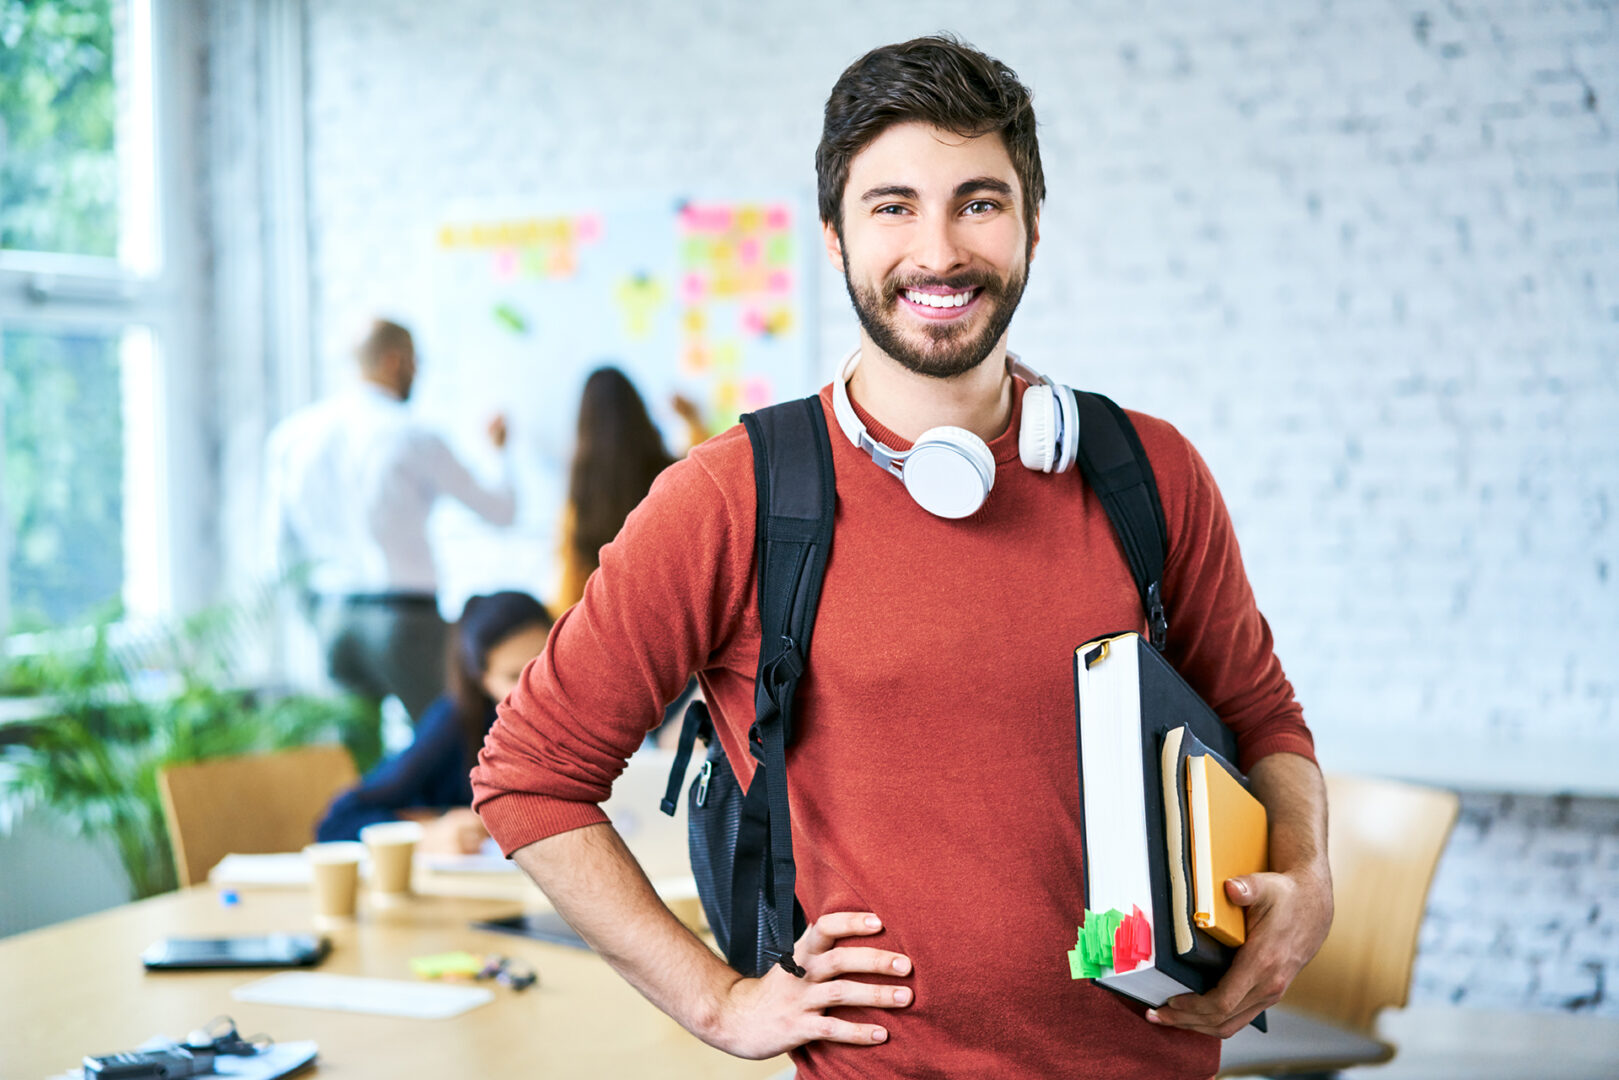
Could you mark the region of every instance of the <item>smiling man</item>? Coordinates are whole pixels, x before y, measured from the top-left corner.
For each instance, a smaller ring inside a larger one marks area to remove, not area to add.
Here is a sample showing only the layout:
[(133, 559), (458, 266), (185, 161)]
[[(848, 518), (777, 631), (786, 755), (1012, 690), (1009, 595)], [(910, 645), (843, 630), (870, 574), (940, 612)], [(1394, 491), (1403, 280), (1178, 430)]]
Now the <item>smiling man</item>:
[[(826, 252), (845, 275), (862, 334), (820, 400), (833, 435), (837, 522), (788, 761), (798, 899), (810, 922), (794, 953), (802, 976), (777, 966), (757, 980), (737, 976), (665, 909), (599, 808), (630, 752), (695, 670), (727, 754), (747, 784), (761, 628), (756, 608), (755, 495), (750, 444), (741, 427), (714, 438), (663, 474), (501, 711), (473, 777), (477, 805), (492, 834), (604, 957), (652, 1001), (699, 1037), (734, 1054), (760, 1058), (791, 1050), (802, 1077), (992, 1076), (1211, 1077), (1220, 1042), (1273, 1000), (1320, 944), (1331, 918), (1323, 791), (1308, 732), (1251, 594), (1220, 494), (1197, 452), (1167, 422), (1130, 414), (1157, 475), (1170, 542), (1164, 593), (1175, 618), (1167, 656), (1239, 736), (1242, 764), (1271, 814), (1271, 872), (1233, 881), (1232, 898), (1249, 908), (1249, 941), (1217, 990), (1150, 1012), (1068, 974), (1064, 959), (1083, 903), (1071, 658), (1078, 643), (1143, 621), (1134, 583), (1102, 505), (1077, 477), (1021, 463), (1031, 372), (1008, 356), (1006, 337), (1038, 245), (1044, 187), (1029, 93), (1006, 66), (945, 36), (876, 49), (846, 70), (831, 93), (816, 162)], [(919, 449), (942, 440), (972, 465), (942, 492), (915, 485)]]

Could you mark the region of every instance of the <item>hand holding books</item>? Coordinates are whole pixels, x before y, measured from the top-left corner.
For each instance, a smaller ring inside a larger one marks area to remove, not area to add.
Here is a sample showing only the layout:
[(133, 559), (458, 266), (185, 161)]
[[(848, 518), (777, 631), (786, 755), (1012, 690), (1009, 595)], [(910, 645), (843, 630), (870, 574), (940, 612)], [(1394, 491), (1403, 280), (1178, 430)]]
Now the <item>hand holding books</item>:
[(1248, 772), (1249, 787), (1267, 807), (1271, 824), (1270, 858), (1273, 871), (1234, 877), (1225, 882), (1226, 896), (1246, 914), (1246, 939), (1228, 970), (1213, 989), (1205, 994), (1178, 996), (1146, 1015), (1151, 1021), (1227, 1038), (1279, 999), (1295, 975), (1317, 952), (1330, 927), (1333, 909), (1331, 879), (1317, 815), (1326, 797), (1319, 771), (1306, 758), (1284, 753), (1261, 758)]

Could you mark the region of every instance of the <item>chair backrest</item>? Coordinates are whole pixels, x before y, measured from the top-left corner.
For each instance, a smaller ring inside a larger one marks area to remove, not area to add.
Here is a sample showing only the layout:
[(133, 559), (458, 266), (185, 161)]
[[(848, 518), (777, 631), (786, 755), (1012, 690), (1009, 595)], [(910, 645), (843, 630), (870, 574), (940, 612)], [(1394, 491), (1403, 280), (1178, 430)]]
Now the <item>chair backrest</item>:
[(1283, 1005), (1373, 1035), (1377, 1015), (1384, 1007), (1402, 1007), (1406, 1002), (1429, 886), (1459, 810), (1459, 798), (1452, 792), (1361, 776), (1328, 775), (1329, 857), (1334, 883), (1335, 919), (1321, 951), (1299, 974), (1283, 998)]
[(204, 882), (209, 871), (227, 854), (296, 851), (313, 840), (315, 827), (335, 794), (357, 783), (358, 775), (348, 751), (342, 746), (318, 745), (262, 754), (208, 760), (167, 767), (158, 774), (158, 787), (181, 886)]

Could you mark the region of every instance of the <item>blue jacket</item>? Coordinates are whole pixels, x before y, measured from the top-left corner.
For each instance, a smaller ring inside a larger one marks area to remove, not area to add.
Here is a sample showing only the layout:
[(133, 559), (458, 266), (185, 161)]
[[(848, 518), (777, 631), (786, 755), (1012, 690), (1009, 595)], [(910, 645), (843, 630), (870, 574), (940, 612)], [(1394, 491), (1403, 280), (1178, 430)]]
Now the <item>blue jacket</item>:
[[(316, 829), (318, 841), (355, 840), (361, 827), (398, 818), (398, 811), (409, 809), (441, 809), (470, 806), (472, 795), (469, 774), (476, 761), (468, 760), (463, 734), (451, 698), (442, 695), (425, 710), (409, 748), (376, 766), (356, 787), (337, 796)], [(485, 731), (494, 722), (495, 714), (491, 708), (485, 722)]]

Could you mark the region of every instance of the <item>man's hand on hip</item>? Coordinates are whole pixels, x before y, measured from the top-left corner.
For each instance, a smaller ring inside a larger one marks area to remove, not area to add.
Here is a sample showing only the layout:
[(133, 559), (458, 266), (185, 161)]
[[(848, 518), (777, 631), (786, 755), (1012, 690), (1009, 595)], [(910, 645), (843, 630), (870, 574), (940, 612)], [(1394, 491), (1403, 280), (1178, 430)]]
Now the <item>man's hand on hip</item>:
[(909, 975), (912, 963), (903, 955), (875, 948), (836, 945), (840, 939), (876, 934), (882, 925), (874, 914), (841, 912), (822, 915), (795, 944), (794, 959), (808, 972), (804, 978), (795, 977), (777, 966), (758, 979), (739, 979), (730, 984), (714, 1008), (711, 1026), (697, 1032), (705, 1041), (738, 1057), (766, 1059), (808, 1042), (818, 1040), (871, 1046), (886, 1041), (888, 1031), (879, 1025), (855, 1023), (824, 1015), (824, 1010), (838, 1006), (900, 1008), (912, 1002), (912, 989), (839, 978), (849, 974)]
[(1299, 970), (1317, 953), (1331, 925), (1333, 908), (1330, 882), (1309, 871), (1262, 873), (1229, 879), (1224, 885), (1231, 902), (1248, 909), (1246, 942), (1238, 950), (1229, 970), (1212, 991), (1202, 995), (1180, 995), (1147, 1014), (1149, 1021), (1227, 1038), (1241, 1030), (1261, 1011), (1276, 1003)]

